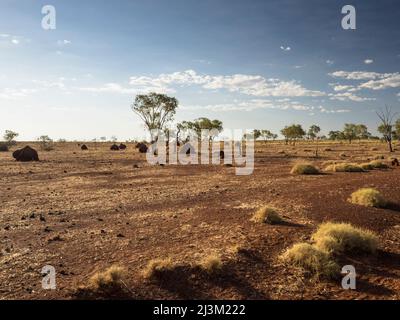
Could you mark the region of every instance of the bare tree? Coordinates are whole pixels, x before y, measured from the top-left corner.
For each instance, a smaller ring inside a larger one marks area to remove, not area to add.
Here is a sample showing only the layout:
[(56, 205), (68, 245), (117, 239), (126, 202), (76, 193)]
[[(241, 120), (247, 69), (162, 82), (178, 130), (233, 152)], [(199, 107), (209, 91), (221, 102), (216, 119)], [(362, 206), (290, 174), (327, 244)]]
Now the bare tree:
[(383, 136), (384, 140), (388, 143), (389, 151), (393, 152), (392, 142), (393, 136), (393, 122), (395, 117), (397, 113), (394, 113), (391, 108), (386, 105), (385, 108), (376, 113), (379, 118), (381, 122), (381, 123), (378, 128), (378, 130)]

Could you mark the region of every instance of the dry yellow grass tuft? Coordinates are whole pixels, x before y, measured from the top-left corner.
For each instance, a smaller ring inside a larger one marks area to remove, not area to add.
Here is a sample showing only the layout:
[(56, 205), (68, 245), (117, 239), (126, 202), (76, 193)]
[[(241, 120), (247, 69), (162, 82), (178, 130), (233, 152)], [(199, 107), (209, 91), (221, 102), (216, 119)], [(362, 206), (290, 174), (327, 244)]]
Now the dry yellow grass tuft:
[(286, 263), (289, 263), (298, 267), (300, 267), (318, 276), (322, 276), (328, 278), (333, 278), (339, 274), (339, 266), (335, 262), (330, 259), (329, 254), (325, 252), (318, 249), (312, 245), (307, 243), (299, 243), (295, 244), (280, 256), (281, 260)]
[(172, 271), (175, 267), (171, 258), (166, 258), (168, 259), (158, 259), (150, 260), (145, 269), (143, 270), (142, 274), (144, 278), (149, 279), (159, 278), (163, 273), (170, 271)]
[(360, 166), (363, 170), (373, 170), (374, 168), (374, 166), (370, 163), (361, 163)]
[(102, 272), (97, 272), (90, 278), (89, 283), (90, 287), (94, 290), (107, 290), (120, 287), (124, 280), (126, 276), (126, 272), (124, 268), (114, 265)]
[(355, 227), (346, 223), (335, 223), (329, 222), (320, 225), (316, 232), (312, 235), (313, 244), (305, 243), (298, 243), (294, 245), (280, 256), (280, 259), (287, 263), (303, 268), (318, 276), (323, 276), (328, 278), (332, 278), (339, 275), (339, 267), (334, 258), (339, 254), (344, 253), (355, 253), (359, 252), (374, 253), (378, 245), (378, 239), (376, 235), (370, 231)]
[(296, 163), (291, 170), (291, 174), (306, 175), (320, 174), (320, 170), (316, 167), (313, 165), (309, 163)]
[(351, 224), (345, 223), (336, 223), (328, 222), (319, 226), (318, 230), (312, 235), (312, 239), (316, 248), (329, 254), (347, 253), (356, 252), (363, 252), (372, 253), (376, 250), (378, 243), (378, 238), (373, 232), (352, 226)]
[(363, 172), (364, 170), (360, 165), (352, 163), (337, 163), (339, 164), (334, 164), (330, 165), (325, 168), (325, 171), (342, 172)]
[(387, 201), (384, 198), (379, 191), (373, 188), (362, 188), (353, 193), (352, 194), (348, 201), (354, 204), (370, 207), (383, 208), (387, 205)]
[(238, 244), (234, 245), (230, 247), (229, 247), (227, 251), (232, 254), (235, 255), (239, 254), (240, 252), (244, 250), (244, 247), (241, 245)]
[(374, 169), (387, 169), (389, 166), (385, 163), (381, 161), (377, 160), (374, 160), (369, 163)]
[(210, 274), (216, 273), (222, 269), (223, 264), (220, 256), (216, 254), (212, 254), (210, 255), (205, 257), (200, 263), (200, 268)]
[(278, 224), (283, 222), (283, 220), (279, 215), (275, 209), (267, 206), (260, 208), (253, 216), (251, 220), (252, 221), (258, 223)]

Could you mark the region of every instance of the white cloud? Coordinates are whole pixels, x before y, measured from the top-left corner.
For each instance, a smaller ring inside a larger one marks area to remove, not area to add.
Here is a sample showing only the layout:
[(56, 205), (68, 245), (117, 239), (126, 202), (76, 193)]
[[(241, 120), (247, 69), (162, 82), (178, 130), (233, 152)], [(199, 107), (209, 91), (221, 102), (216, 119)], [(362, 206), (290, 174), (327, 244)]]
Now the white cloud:
[(97, 93), (106, 93), (127, 94), (134, 95), (151, 91), (155, 91), (163, 93), (169, 93), (172, 91), (165, 91), (164, 92), (162, 88), (151, 88), (149, 87), (140, 89), (140, 88), (125, 87), (119, 84), (115, 83), (108, 83), (99, 87), (86, 87), (78, 88), (79, 90), (88, 92)]
[(282, 103), (265, 99), (250, 99), (252, 100), (231, 103), (221, 104), (215, 104), (207, 105), (199, 106), (201, 105), (189, 106), (183, 106), (182, 109), (191, 110), (207, 110), (217, 112), (242, 111), (247, 112), (260, 109), (269, 109), (286, 110), (309, 111), (315, 109), (311, 106), (303, 105), (295, 102), (289, 103), (286, 102)]
[(291, 50), (291, 47), (287, 46), (286, 47), (284, 46), (280, 46), (280, 49), (284, 51), (286, 51), (286, 52)]
[(297, 82), (293, 80), (287, 81), (282, 81), (278, 79), (267, 79), (259, 75), (247, 75), (243, 74), (225, 75), (201, 75), (192, 70), (188, 70), (181, 72), (176, 72), (169, 74), (162, 74), (156, 77), (138, 76), (134, 76), (130, 78), (130, 84), (141, 89), (151, 88), (153, 90), (167, 90), (174, 85), (182, 86), (199, 85), (203, 88), (213, 90), (224, 89), (233, 92), (237, 92), (249, 95), (262, 97), (271, 96), (323, 96), (324, 92), (310, 90), (306, 89)]
[(5, 47), (20, 45), (20, 44), (29, 43), (31, 42), (31, 40), (27, 38), (20, 36), (9, 34), (2, 33), (1, 35), (0, 33), (0, 44), (7, 46)]
[(340, 92), (342, 93), (338, 93), (332, 94), (333, 93), (328, 94), (331, 100), (347, 101), (349, 100), (357, 102), (369, 101), (373, 101), (377, 99), (373, 98), (360, 97), (350, 92)]
[(352, 111), (348, 109), (328, 109), (322, 106), (316, 107), (299, 103), (295, 101), (288, 102), (287, 100), (283, 101), (285, 99), (275, 100), (276, 101), (265, 99), (252, 99), (248, 101), (237, 101), (233, 103), (202, 105), (182, 106), (182, 109), (189, 110), (206, 110), (216, 112), (223, 112), (238, 111), (249, 112), (255, 110), (263, 109), (282, 110), (290, 110), (303, 111), (308, 112), (314, 114), (315, 110), (321, 113), (333, 114), (334, 113), (347, 113)]
[(29, 95), (30, 94), (35, 93), (39, 90), (34, 89), (16, 88), (4, 88), (0, 90), (0, 99), (16, 99), (25, 97)]
[(50, 88), (58, 88), (64, 90), (66, 87), (64, 82), (66, 79), (61, 77), (55, 81), (34, 80), (32, 80), (32, 84), (33, 83), (38, 86), (38, 87), (47, 89)]
[(351, 72), (343, 71), (335, 71), (335, 72), (328, 74), (331, 76), (337, 78), (341, 78), (349, 80), (364, 80), (380, 78), (385, 76), (385, 74), (383, 74), (375, 72), (355, 71)]
[(366, 64), (371, 64), (375, 61), (372, 59), (365, 59), (364, 62)]
[(387, 74), (383, 79), (373, 80), (360, 84), (359, 88), (365, 89), (380, 90), (390, 88), (396, 88), (400, 87), (400, 73), (395, 73), (391, 74)]
[(330, 65), (330, 66), (334, 64), (334, 61), (332, 60), (328, 60), (330, 59), (326, 60), (326, 64)]
[(354, 89), (354, 87), (350, 85), (331, 84), (329, 85), (333, 86), (333, 90), (336, 91), (350, 91)]
[(202, 64), (211, 65), (212, 63), (211, 61), (203, 59), (197, 59), (193, 60), (194, 62)]
[(58, 40), (57, 43), (58, 46), (64, 46), (68, 45), (72, 43), (70, 40)]
[(341, 71), (337, 71), (330, 74), (329, 75), (333, 77), (346, 79), (347, 80), (369, 80), (359, 84), (356, 88), (351, 89), (351, 91), (361, 90), (362, 89), (381, 90), (389, 88), (396, 88), (400, 87), (400, 72), (392, 73), (383, 73), (371, 72), (357, 71), (353, 72)]
[(352, 111), (348, 109), (326, 109), (325, 107), (321, 106), (318, 107), (318, 108), (321, 113), (347, 113)]

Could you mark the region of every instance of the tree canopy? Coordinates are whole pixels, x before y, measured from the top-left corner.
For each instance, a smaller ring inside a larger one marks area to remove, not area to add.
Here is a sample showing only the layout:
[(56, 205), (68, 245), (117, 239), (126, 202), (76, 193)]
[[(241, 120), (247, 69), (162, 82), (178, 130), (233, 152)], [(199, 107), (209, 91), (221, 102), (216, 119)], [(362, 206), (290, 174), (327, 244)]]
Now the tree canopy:
[(301, 125), (297, 124), (293, 124), (289, 126), (287, 126), (281, 130), (282, 135), (284, 136), (286, 141), (295, 141), (295, 140), (303, 138), (305, 135), (306, 134)]
[[(192, 133), (190, 131), (194, 132), (197, 136), (197, 137), (201, 138), (202, 132), (204, 130), (215, 130), (219, 133), (223, 131), (223, 125), (222, 121), (215, 119), (213, 120), (203, 117), (200, 118), (196, 119), (193, 121), (183, 121), (177, 125), (178, 129), (178, 131), (183, 133), (187, 136), (191, 134)], [(210, 131), (208, 135), (206, 138), (208, 138), (211, 140), (216, 137), (212, 135)]]
[(175, 97), (170, 97), (164, 94), (160, 94), (153, 92), (146, 95), (137, 95), (133, 104), (132, 109), (143, 121), (147, 130), (150, 132), (152, 140), (154, 138), (151, 131), (154, 130), (161, 130), (165, 129), (166, 124), (171, 121), (176, 113), (176, 109), (178, 108), (178, 101)]

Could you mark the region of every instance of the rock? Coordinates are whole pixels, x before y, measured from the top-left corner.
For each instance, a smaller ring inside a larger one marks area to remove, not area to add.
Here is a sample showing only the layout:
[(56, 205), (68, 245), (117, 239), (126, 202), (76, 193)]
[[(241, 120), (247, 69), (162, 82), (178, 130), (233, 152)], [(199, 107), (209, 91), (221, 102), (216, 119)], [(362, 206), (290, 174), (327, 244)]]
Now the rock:
[(9, 151), (9, 148), (7, 144), (5, 143), (0, 143), (0, 152), (5, 152)]
[(13, 152), (13, 157), (18, 161), (24, 162), (35, 161), (39, 161), (39, 159), (38, 154), (36, 150), (28, 146), (27, 146), (22, 149), (17, 150)]
[(88, 148), (84, 143), (81, 147), (81, 150), (85, 151), (89, 149)]
[(138, 148), (140, 153), (147, 153), (148, 149), (147, 145), (146, 145), (143, 143), (142, 142)]
[(399, 166), (400, 164), (398, 159), (397, 158), (393, 158), (391, 161), (392, 166)]
[(115, 144), (113, 144), (110, 148), (110, 150), (114, 151), (118, 151), (119, 150), (119, 146)]

